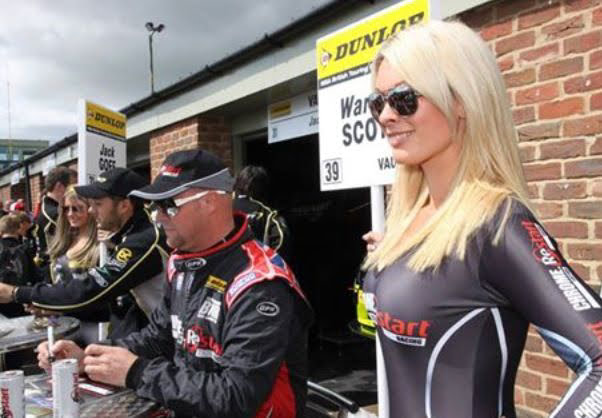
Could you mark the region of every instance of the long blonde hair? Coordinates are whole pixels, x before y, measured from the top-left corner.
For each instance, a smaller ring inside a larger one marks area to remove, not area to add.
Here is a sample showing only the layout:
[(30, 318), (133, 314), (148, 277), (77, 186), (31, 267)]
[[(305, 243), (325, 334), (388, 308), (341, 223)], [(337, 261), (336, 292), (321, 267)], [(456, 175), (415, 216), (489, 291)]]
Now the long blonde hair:
[[(460, 142), (460, 162), (447, 198), (423, 227), (412, 236), (406, 238), (405, 233), (412, 220), (429, 199), (429, 191), (420, 166), (398, 165), (387, 212), (385, 236), (375, 251), (367, 257), (363, 267), (382, 270), (410, 251), (408, 266), (414, 270), (436, 269), (446, 257), (453, 255), (463, 260), (469, 239), (478, 228), (492, 218), (502, 203), (515, 199), (530, 207), (527, 189), (518, 152), (516, 129), (514, 125), (505, 87), (495, 59), (485, 42), (471, 29), (459, 22), (432, 21), (426, 24), (412, 27), (393, 36), (382, 47), (373, 63), (373, 85), (380, 66), (384, 59), (399, 73), (400, 77), (418, 91), (445, 115), (452, 132), (452, 140)], [(465, 115), (465, 125), (461, 133), (457, 129), (457, 104), (462, 105)], [(494, 243), (498, 242), (509, 213), (509, 203), (505, 209), (501, 224), (494, 238)]]
[[(97, 228), (94, 216), (88, 215), (85, 234), (87, 238), (84, 246), (69, 256), (70, 265), (74, 265), (83, 268), (90, 268), (97, 264), (99, 256), (99, 246), (97, 236)], [(48, 251), (51, 261), (54, 264), (58, 258), (65, 254), (74, 243), (79, 231), (71, 227), (61, 205), (57, 223), (56, 232), (50, 243)], [(72, 200), (83, 203), (88, 207), (87, 202), (78, 195), (71, 185), (65, 193), (64, 198), (65, 202)]]

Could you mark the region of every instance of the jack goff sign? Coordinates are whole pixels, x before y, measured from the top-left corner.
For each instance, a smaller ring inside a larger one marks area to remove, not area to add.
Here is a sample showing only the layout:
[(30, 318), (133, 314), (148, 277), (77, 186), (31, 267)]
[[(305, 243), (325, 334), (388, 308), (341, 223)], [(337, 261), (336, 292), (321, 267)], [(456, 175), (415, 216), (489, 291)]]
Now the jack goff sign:
[(317, 40), (316, 49), (319, 113), (320, 168), (321, 190), (335, 190), (387, 184), (392, 183), (395, 170), (395, 164), (386, 139), (377, 123), (371, 116), (367, 104), (367, 99), (371, 91), (370, 64), (384, 41), (394, 34), (410, 26), (429, 20), (431, 16), (430, 0), (406, 0)]
[(100, 173), (116, 167), (126, 167), (126, 119), (125, 115), (85, 100), (80, 100), (78, 115), (78, 183), (86, 184), (95, 180)]

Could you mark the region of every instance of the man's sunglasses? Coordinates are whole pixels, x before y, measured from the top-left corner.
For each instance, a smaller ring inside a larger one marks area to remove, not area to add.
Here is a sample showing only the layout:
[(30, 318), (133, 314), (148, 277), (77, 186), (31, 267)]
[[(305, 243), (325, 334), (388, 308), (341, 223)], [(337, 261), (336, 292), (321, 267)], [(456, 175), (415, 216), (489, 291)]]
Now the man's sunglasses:
[(178, 199), (170, 198), (159, 200), (152, 201), (149, 205), (149, 209), (153, 215), (154, 219), (158, 210), (164, 213), (171, 218), (173, 218), (178, 214), (179, 208), (188, 203), (192, 201), (197, 200), (201, 198), (210, 193), (226, 194), (226, 192), (221, 190), (207, 190), (191, 196)]
[(384, 108), (386, 103), (401, 116), (411, 116), (417, 111), (418, 105), (418, 98), (422, 95), (413, 89), (413, 88), (406, 84), (401, 84), (385, 93), (373, 92), (368, 99), (368, 105), (372, 115), (377, 122)]

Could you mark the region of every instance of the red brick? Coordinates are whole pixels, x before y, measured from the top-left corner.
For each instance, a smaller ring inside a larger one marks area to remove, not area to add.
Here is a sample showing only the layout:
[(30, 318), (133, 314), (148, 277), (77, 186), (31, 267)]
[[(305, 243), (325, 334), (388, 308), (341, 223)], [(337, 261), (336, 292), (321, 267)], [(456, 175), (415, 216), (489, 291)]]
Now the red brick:
[(583, 57), (575, 57), (556, 61), (544, 64), (540, 67), (539, 74), (539, 78), (541, 81), (566, 76), (568, 75), (583, 71), (584, 66), (583, 61)]
[(512, 72), (508, 72), (503, 75), (505, 83), (508, 88), (521, 86), (527, 84), (533, 83), (535, 80), (535, 69), (531, 68), (526, 68), (528, 69)]
[(596, 138), (589, 151), (589, 154), (592, 155), (602, 154), (602, 137), (597, 137), (599, 138)]
[(496, 22), (488, 25), (482, 28), (480, 32), (482, 38), (487, 41), (504, 36), (506, 36), (512, 33), (512, 20), (507, 20), (502, 22)]
[(540, 197), (539, 192), (539, 188), (537, 184), (533, 183), (529, 184), (527, 186), (528, 195), (530, 199), (537, 199)]
[(561, 203), (549, 202), (538, 202), (534, 204), (535, 208), (538, 215), (541, 219), (549, 219), (561, 217), (563, 214), (563, 206)]
[(534, 87), (525, 88), (520, 90), (516, 92), (516, 96), (515, 100), (517, 105), (529, 104), (544, 101), (548, 101), (558, 97), (559, 93), (558, 83), (554, 81), (545, 84), (541, 84)]
[(571, 258), (578, 260), (589, 260), (596, 261), (602, 259), (602, 244), (578, 243), (568, 243), (568, 253)]
[(589, 64), (590, 71), (591, 70), (598, 69), (602, 67), (602, 53), (601, 49), (596, 51), (592, 52), (589, 57), (590, 66)]
[(564, 82), (564, 88), (565, 92), (569, 94), (588, 91), (594, 90), (602, 88), (602, 71), (598, 71), (598, 72), (590, 74), (586, 76), (580, 76), (572, 78)]
[(578, 182), (567, 182), (547, 183), (543, 189), (543, 198), (547, 200), (560, 200), (585, 198), (587, 196), (586, 185), (586, 181), (580, 181)]
[(497, 3), (497, 13), (498, 19), (500, 19), (517, 14), (522, 11), (532, 8), (535, 4), (535, 0), (504, 0), (504, 1)]
[(522, 32), (516, 35), (499, 40), (495, 44), (495, 51), (498, 56), (505, 54), (509, 52), (533, 46), (535, 43), (535, 31), (528, 31), (526, 32)]
[(571, 260), (570, 265), (571, 269), (572, 268), (576, 275), (586, 282), (591, 280), (590, 268), (587, 266), (576, 262)]
[(540, 46), (521, 52), (519, 56), (519, 60), (531, 62), (539, 60), (541, 58), (549, 58), (557, 56), (559, 53), (559, 43), (555, 42), (544, 46)]
[(533, 122), (535, 119), (535, 108), (532, 106), (527, 106), (515, 109), (512, 112), (515, 125), (518, 125), (529, 122)]
[(600, 4), (600, 0), (567, 0), (565, 4), (565, 13), (569, 13), (590, 8)]
[(552, 119), (564, 117), (576, 114), (582, 114), (584, 107), (584, 99), (581, 97), (573, 97), (567, 99), (544, 103), (539, 105), (538, 112), (540, 119)]
[(519, 370), (516, 377), (516, 384), (522, 387), (533, 390), (541, 390), (542, 386), (542, 380), (541, 376), (537, 375), (537, 374), (525, 371)]
[(592, 195), (595, 197), (602, 197), (602, 181), (595, 181), (592, 187)]
[(590, 135), (602, 132), (602, 116), (598, 115), (599, 116), (593, 116), (582, 118), (565, 121), (563, 124), (563, 136), (573, 137), (575, 136)]
[(518, 29), (520, 30), (528, 28), (535, 26), (540, 26), (543, 24), (560, 16), (560, 6), (556, 4), (549, 7), (546, 7), (526, 13), (519, 15), (518, 22)]
[(598, 279), (602, 280), (602, 265), (597, 268), (597, 273)]
[(555, 396), (562, 397), (568, 388), (570, 384), (569, 382), (551, 378), (546, 378), (546, 394), (554, 395)]
[(593, 11), (592, 21), (593, 25), (601, 25), (602, 23), (602, 8), (598, 8)]
[(602, 31), (598, 30), (597, 31), (591, 32), (573, 37), (565, 40), (564, 43), (564, 54), (567, 55), (571, 53), (582, 53), (599, 47), (602, 43)]
[(565, 175), (567, 178), (588, 177), (593, 177), (602, 176), (602, 158), (591, 158), (575, 161), (565, 162)]
[[(521, 390), (517, 387), (514, 388), (514, 392), (515, 404), (518, 405), (524, 405), (524, 398), (523, 391)], [(522, 417), (525, 415), (517, 415)]]
[(519, 147), (519, 154), (520, 158), (523, 163), (534, 161), (535, 159), (536, 146), (524, 146), (522, 143)]
[(572, 157), (585, 156), (586, 145), (584, 139), (576, 139), (574, 140), (565, 140), (543, 143), (540, 147), (540, 160), (553, 159), (564, 159)]
[(501, 72), (506, 72), (513, 68), (514, 66), (514, 58), (510, 55), (498, 60), (498, 66)]
[(519, 128), (519, 141), (529, 141), (533, 140), (558, 137), (560, 133), (560, 122), (551, 122), (549, 123), (543, 123), (532, 125), (527, 125)]
[(528, 353), (528, 351), (525, 355), (526, 363), (529, 369), (560, 377), (568, 377), (568, 369), (561, 360), (554, 358), (549, 358), (538, 354)]
[(587, 223), (583, 222), (557, 221), (547, 221), (544, 223), (547, 231), (553, 236), (557, 238), (588, 238), (588, 227)]
[(527, 181), (545, 180), (549, 180), (558, 179), (561, 177), (561, 164), (558, 162), (554, 162), (552, 163), (530, 163), (524, 165), (525, 176)]
[(554, 23), (541, 27), (541, 33), (546, 36), (546, 40), (556, 39), (572, 35), (582, 30), (585, 26), (582, 14), (568, 19), (561, 22)]
[(591, 96), (590, 101), (590, 109), (593, 110), (598, 110), (602, 109), (602, 93), (596, 93)]
[(577, 201), (569, 202), (569, 216), (577, 218), (586, 219), (602, 219), (602, 201), (598, 200), (599, 201), (591, 201), (583, 202)]
[(543, 341), (539, 335), (528, 335), (526, 340), (525, 347), (526, 350), (532, 352), (539, 353), (543, 351)]
[(595, 237), (598, 238), (602, 238), (602, 222), (596, 222), (595, 225), (595, 231), (594, 229)]

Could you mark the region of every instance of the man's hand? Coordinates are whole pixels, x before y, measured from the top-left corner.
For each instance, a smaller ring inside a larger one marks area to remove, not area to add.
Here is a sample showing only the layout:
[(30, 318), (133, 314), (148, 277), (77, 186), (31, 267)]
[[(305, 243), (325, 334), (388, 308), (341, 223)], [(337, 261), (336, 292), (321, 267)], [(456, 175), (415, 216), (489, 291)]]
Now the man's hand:
[(41, 308), (36, 307), (31, 304), (24, 304), (23, 306), (26, 312), (27, 312), (37, 317), (50, 316), (62, 315), (62, 313), (43, 309)]
[(117, 386), (125, 387), (126, 377), (129, 370), (132, 365), (138, 357), (125, 348), (91, 344), (85, 349), (84, 369), (86, 373), (92, 380)]
[(8, 303), (13, 302), (12, 291), (13, 293), (14, 286), (9, 285), (2, 283), (0, 283), (0, 303)]
[[(83, 368), (84, 350), (72, 341), (68, 340), (58, 340), (52, 348), (53, 354), (56, 360), (71, 358), (74, 358), (78, 360), (78, 365), (79, 373), (83, 373)], [(49, 372), (51, 371), (51, 365), (48, 359), (49, 355), (48, 342), (46, 341), (37, 346), (38, 355), (37, 358), (39, 367)]]

